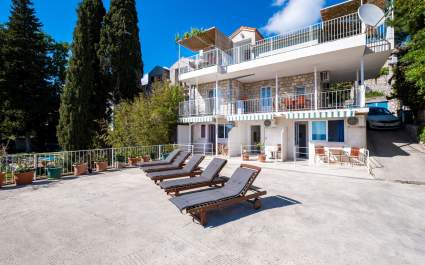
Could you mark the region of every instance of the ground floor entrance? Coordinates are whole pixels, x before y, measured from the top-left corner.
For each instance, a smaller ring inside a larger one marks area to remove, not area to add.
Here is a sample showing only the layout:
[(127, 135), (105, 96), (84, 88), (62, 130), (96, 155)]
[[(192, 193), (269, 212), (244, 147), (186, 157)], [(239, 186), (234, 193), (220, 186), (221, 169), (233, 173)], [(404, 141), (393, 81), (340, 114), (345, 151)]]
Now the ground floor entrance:
[(296, 158), (301, 158), (306, 159), (310, 156), (308, 156), (309, 151), (308, 142), (308, 122), (306, 121), (303, 121), (299, 122), (295, 122), (294, 125), (294, 132), (295, 152)]

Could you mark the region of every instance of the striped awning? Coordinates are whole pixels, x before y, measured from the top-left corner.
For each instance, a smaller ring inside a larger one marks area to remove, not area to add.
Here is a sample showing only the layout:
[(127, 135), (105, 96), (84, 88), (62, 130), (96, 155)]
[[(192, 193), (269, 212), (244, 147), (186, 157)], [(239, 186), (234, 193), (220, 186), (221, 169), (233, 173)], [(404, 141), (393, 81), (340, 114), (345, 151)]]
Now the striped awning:
[(273, 119), (274, 115), (273, 113), (253, 113), (249, 114), (243, 114), (231, 115), (227, 116), (227, 120), (230, 121), (246, 121), (265, 120), (269, 120)]
[(207, 122), (211, 122), (215, 119), (214, 118), (213, 116), (196, 116), (192, 117), (183, 117), (178, 120), (182, 123), (196, 123)]
[(351, 117), (355, 116), (355, 110), (348, 109), (344, 109), (338, 110), (332, 109), (334, 110), (325, 110), (311, 111), (307, 111), (285, 112), (281, 115), (287, 119), (316, 119), (337, 118), (342, 118)]

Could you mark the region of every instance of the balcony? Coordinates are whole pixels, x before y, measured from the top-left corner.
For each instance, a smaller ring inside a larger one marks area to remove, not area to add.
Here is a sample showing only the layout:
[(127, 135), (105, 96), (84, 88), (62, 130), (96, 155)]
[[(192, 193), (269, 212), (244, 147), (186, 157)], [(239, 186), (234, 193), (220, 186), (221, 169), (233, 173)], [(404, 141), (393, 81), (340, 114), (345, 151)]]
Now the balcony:
[(317, 101), (315, 93), (300, 94), (296, 95), (288, 94), (278, 97), (232, 100), (226, 102), (223, 98), (210, 98), (186, 101), (180, 103), (179, 113), (180, 117), (206, 116), (217, 115), (232, 115), (258, 113), (289, 112), (317, 110), (334, 109), (348, 109), (360, 107), (358, 96), (358, 89), (348, 89), (346, 90), (340, 90), (321, 92), (317, 92)]
[(210, 50), (201, 52), (193, 56), (187, 58), (181, 63), (180, 70), (180, 74), (186, 73), (214, 66), (220, 66), (222, 67), (241, 63), (273, 55), (311, 46), (357, 35), (362, 33), (362, 24), (356, 12), (352, 14), (322, 22), (294, 31), (264, 39), (258, 41), (254, 44), (249, 44), (237, 47), (224, 51), (217, 48)]

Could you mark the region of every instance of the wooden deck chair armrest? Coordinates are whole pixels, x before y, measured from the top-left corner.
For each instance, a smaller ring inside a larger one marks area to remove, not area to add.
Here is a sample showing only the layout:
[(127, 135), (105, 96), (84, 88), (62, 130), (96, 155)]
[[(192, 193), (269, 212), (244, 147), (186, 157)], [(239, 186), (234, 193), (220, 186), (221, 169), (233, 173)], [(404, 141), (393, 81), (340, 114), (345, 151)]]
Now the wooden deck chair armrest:
[(243, 168), (249, 168), (254, 170), (258, 172), (259, 172), (261, 171), (261, 167), (256, 166), (248, 164), (241, 164), (240, 167)]

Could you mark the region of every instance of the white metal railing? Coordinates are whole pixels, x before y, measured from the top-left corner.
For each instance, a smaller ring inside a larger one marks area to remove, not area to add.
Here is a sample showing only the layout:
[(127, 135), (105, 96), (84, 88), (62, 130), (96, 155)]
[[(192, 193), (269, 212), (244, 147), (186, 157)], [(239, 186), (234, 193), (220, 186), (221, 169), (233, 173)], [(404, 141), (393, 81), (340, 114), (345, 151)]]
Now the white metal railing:
[(212, 143), (192, 143), (193, 147), (193, 153), (196, 154), (201, 154), (210, 156), (214, 155), (214, 144)]
[(146, 155), (154, 160), (163, 159), (165, 155), (177, 148), (194, 153), (194, 145), (189, 145), (167, 144), (165, 145), (141, 146), (133, 147), (111, 148), (57, 152), (45, 153), (23, 154), (10, 154), (0, 158), (0, 167), (6, 174), (3, 184), (11, 184), (15, 183), (15, 179), (14, 175), (16, 169), (23, 166), (34, 170), (34, 180), (47, 178), (47, 169), (50, 167), (58, 167), (62, 168), (62, 175), (69, 175), (73, 173), (73, 165), (80, 163), (87, 163), (89, 171), (95, 168), (95, 161), (106, 161), (109, 168), (115, 168), (119, 167), (118, 163), (126, 164), (129, 157), (141, 157)]
[(259, 98), (242, 100), (238, 100), (230, 102), (230, 106), (227, 110), (229, 115), (236, 114), (259, 113), (263, 113), (274, 112), (275, 110), (275, 98), (271, 97), (267, 97), (269, 98)]
[(370, 159), (369, 154), (369, 150), (365, 148), (358, 149), (358, 153), (354, 154), (351, 153), (351, 147), (323, 147), (323, 150), (321, 154), (315, 154), (314, 162), (320, 161), (326, 164), (346, 165), (351, 166), (363, 166), (367, 168), (369, 173), (371, 174)]
[(348, 108), (359, 107), (359, 101), (357, 97), (356, 89), (347, 89), (345, 90), (339, 90), (320, 92), (318, 94), (318, 109), (333, 109)]
[(281, 97), (280, 96), (279, 106), (279, 110), (283, 112), (294, 111), (307, 110), (311, 110), (315, 109), (315, 94), (313, 93), (306, 93), (304, 94), (288, 94)]
[[(318, 23), (303, 28), (286, 33), (259, 40), (254, 44), (248, 44), (236, 47), (223, 51), (217, 48), (203, 52), (187, 58), (181, 63), (180, 72), (182, 74), (193, 71), (216, 65), (221, 66), (225, 66), (242, 63), (248, 61), (272, 55), (286, 52), (319, 44), (358, 35), (363, 33), (362, 28), (362, 23), (357, 14), (357, 13), (347, 15)], [(380, 34), (379, 37), (385, 37)]]
[(246, 99), (227, 101), (222, 98), (218, 98), (216, 103), (216, 98), (208, 98), (204, 99), (181, 102), (179, 108), (179, 113), (180, 117), (184, 117), (210, 115), (230, 115), (256, 113), (286, 112), (321, 109), (329, 109), (356, 108), (360, 106), (358, 95), (359, 89), (352, 89), (323, 91), (319, 91), (316, 97), (316, 93), (294, 94), (285, 94), (279, 97), (277, 103), (275, 97), (261, 98)]

